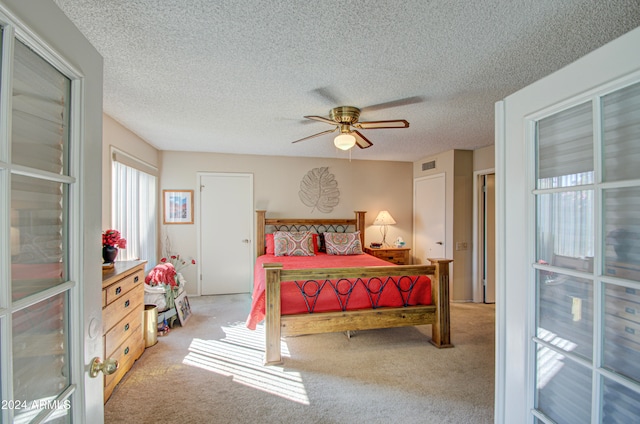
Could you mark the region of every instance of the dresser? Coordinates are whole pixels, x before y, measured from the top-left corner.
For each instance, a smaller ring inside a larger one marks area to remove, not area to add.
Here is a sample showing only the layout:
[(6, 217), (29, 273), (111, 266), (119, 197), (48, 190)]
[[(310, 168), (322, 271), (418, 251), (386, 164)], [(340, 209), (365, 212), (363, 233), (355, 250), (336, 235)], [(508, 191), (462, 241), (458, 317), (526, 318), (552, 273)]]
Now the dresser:
[(410, 248), (373, 248), (365, 247), (364, 252), (371, 255), (392, 263), (399, 265), (410, 265)]
[(120, 365), (114, 374), (104, 376), (104, 402), (108, 400), (117, 384), (142, 354), (145, 347), (143, 332), (144, 294), (144, 268), (146, 261), (116, 261), (113, 268), (107, 271), (103, 270), (102, 293), (102, 310), (104, 353), (104, 358), (111, 358), (117, 360)]

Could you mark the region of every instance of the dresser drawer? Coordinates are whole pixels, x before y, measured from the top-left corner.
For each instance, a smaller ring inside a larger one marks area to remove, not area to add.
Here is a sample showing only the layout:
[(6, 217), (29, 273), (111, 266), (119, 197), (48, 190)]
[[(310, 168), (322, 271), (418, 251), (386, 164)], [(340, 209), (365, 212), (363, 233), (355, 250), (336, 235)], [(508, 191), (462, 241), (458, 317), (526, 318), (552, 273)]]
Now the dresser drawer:
[(104, 398), (106, 402), (113, 390), (120, 380), (133, 364), (142, 354), (144, 350), (144, 341), (142, 337), (130, 336), (119, 346), (115, 350), (110, 358), (117, 360), (119, 364), (118, 368), (114, 374), (104, 376)]
[(397, 248), (399, 249), (387, 248), (374, 249), (372, 248), (364, 248), (365, 252), (371, 255), (389, 262), (399, 265), (407, 265), (409, 262), (408, 258), (409, 254), (409, 248)]
[(132, 311), (105, 334), (105, 348), (106, 356), (109, 357), (113, 356), (113, 352), (118, 346), (124, 342), (124, 340), (133, 334), (137, 337), (143, 337), (142, 332), (142, 317), (143, 313), (138, 309)]
[(121, 280), (109, 286), (105, 289), (106, 295), (106, 304), (110, 304), (134, 288), (138, 286), (142, 286), (144, 279), (144, 273), (142, 270), (137, 272), (133, 273)]
[(107, 305), (103, 310), (103, 332), (105, 333), (112, 329), (122, 318), (124, 316), (137, 308), (143, 303), (144, 291), (142, 284), (140, 284), (120, 297), (115, 301)]

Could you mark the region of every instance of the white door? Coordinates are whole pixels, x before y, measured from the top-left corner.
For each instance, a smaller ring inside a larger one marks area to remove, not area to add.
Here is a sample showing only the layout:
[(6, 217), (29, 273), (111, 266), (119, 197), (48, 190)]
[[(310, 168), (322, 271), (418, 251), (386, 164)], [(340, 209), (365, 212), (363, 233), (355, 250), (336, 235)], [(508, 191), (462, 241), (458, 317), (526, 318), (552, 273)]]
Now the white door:
[[(59, 27), (72, 27), (52, 2), (42, 2), (37, 9), (22, 2), (9, 1), (11, 13), (0, 3), (0, 15), (3, 59), (1, 64), (0, 111), (0, 227), (0, 389), (3, 401), (0, 422), (103, 422), (103, 378), (90, 378), (87, 371), (90, 359), (102, 353), (100, 262), (100, 175), (92, 170), (100, 169), (102, 82), (101, 58), (83, 37), (60, 34)], [(22, 22), (30, 22), (31, 28), (23, 28), (12, 13), (16, 13)], [(83, 69), (84, 74), (77, 73), (66, 59)], [(47, 47), (50, 43), (61, 50), (53, 52)], [(74, 49), (67, 48), (73, 42)]]
[(254, 220), (253, 201), (253, 176), (248, 174), (216, 173), (200, 175), (200, 231), (201, 249), (200, 253), (201, 273), (201, 294), (205, 295), (243, 293), (251, 291), (253, 270), (253, 224)]
[(425, 264), (427, 258), (445, 258), (445, 229), (446, 217), (445, 213), (446, 209), (445, 198), (446, 191), (445, 186), (445, 174), (438, 174), (438, 175), (416, 179), (414, 182), (414, 263), (419, 264)]
[(640, 271), (638, 206), (640, 202), (640, 80), (640, 27), (545, 78), (515, 93), (496, 105), (497, 246), (496, 423), (535, 422), (637, 422), (640, 411), (640, 349), (637, 338), (640, 283)]

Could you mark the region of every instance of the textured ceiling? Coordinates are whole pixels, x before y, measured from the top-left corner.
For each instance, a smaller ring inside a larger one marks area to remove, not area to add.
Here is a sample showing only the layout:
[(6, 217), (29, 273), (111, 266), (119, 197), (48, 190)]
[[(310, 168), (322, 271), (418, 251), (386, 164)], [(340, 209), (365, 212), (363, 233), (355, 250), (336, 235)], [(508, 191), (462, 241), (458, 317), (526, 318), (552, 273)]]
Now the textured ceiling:
[[(329, 0), (307, 1), (255, 0), (54, 0), (104, 57), (104, 112), (159, 149), (250, 154), (325, 157), (349, 157), (333, 146), (333, 133), (292, 145), (291, 141), (332, 128), (328, 124), (304, 119), (304, 115), (328, 116), (331, 107), (349, 105), (364, 108), (360, 120), (408, 119), (410, 128), (361, 131), (375, 144), (368, 149), (353, 148), (353, 159), (412, 161), (450, 149), (474, 149), (493, 144), (494, 103), (640, 25), (640, 0), (435, 1), (421, 0)], [(396, 107), (368, 107), (409, 98), (415, 101)]]

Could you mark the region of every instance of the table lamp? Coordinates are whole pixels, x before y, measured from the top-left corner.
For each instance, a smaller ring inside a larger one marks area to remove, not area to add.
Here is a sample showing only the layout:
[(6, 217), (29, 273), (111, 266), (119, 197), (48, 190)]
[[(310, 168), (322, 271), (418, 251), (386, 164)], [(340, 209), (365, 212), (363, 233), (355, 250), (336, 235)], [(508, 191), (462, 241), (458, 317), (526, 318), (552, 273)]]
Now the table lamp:
[(388, 225), (393, 225), (397, 223), (393, 218), (388, 211), (384, 210), (385, 211), (380, 211), (373, 223), (373, 225), (377, 225), (381, 226), (380, 230), (383, 237), (382, 243), (384, 247), (389, 247), (386, 241), (386, 237), (388, 228)]

